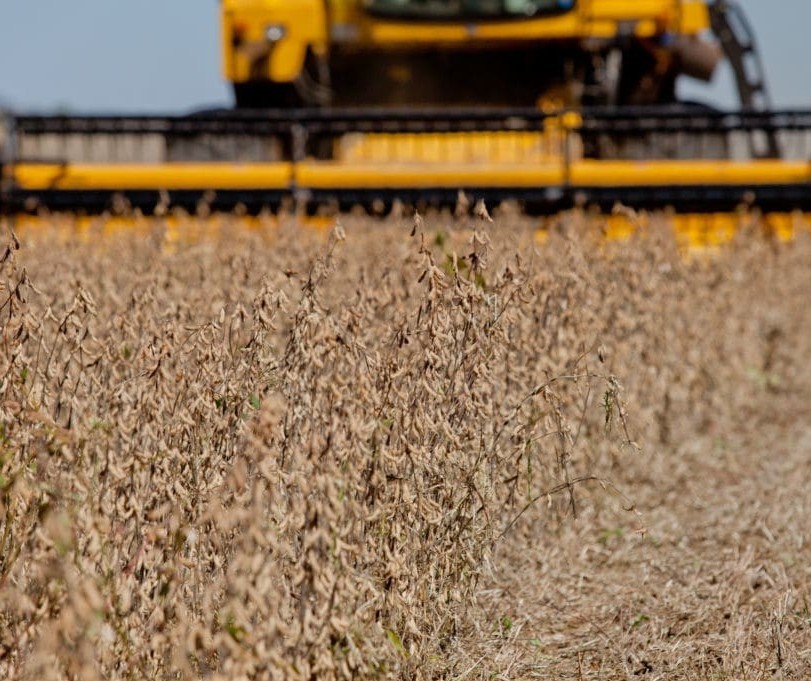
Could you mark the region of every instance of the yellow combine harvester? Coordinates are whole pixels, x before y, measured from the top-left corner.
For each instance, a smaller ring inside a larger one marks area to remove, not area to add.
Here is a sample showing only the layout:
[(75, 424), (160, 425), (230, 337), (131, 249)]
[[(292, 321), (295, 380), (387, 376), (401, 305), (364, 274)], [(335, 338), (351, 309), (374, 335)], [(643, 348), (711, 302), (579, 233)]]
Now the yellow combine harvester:
[[(131, 206), (146, 210), (174, 205), (194, 208), (202, 198), (214, 210), (228, 210), (239, 204), (253, 212), (290, 203), (312, 210), (329, 203), (343, 208), (358, 203), (385, 207), (396, 199), (414, 203), (454, 203), (460, 190), (473, 199), (518, 199), (527, 209), (549, 212), (584, 203), (606, 208), (618, 201), (641, 207), (673, 206), (682, 211), (726, 211), (745, 201), (778, 211), (810, 208), (811, 112), (771, 112), (754, 37), (737, 4), (691, 0), (221, 0), (223, 73), (234, 89), (237, 109), (182, 116), (8, 116), (0, 205), (7, 213), (48, 208), (93, 212)], [(676, 82), (681, 75), (708, 81), (723, 58), (731, 64), (740, 95), (741, 111), (730, 113), (676, 101)]]
[[(630, 106), (674, 103), (676, 78), (682, 74), (709, 81), (724, 51), (741, 77), (743, 106), (753, 106), (763, 80), (746, 73), (744, 59), (754, 48), (749, 30), (736, 6), (718, 2), (711, 5), (699, 0), (224, 0), (221, 5), (224, 76), (233, 84), (238, 107), (315, 106), (537, 106), (577, 107), (591, 105)], [(704, 35), (715, 28), (721, 45), (707, 41)]]

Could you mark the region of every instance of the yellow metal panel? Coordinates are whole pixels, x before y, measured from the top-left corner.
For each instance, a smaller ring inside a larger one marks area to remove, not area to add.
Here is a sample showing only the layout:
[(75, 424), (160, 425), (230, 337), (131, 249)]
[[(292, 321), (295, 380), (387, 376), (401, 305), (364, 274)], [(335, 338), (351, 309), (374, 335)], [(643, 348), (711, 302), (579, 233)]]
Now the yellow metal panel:
[(274, 82), (291, 82), (296, 79), (302, 70), (306, 56), (307, 44), (301, 41), (284, 40), (272, 49), (269, 61), (270, 66), (269, 75)]
[(327, 0), (328, 9), (328, 13), (331, 23), (355, 23), (361, 18), (360, 9), (361, 11), (359, 0)]
[(679, 0), (592, 0), (583, 11), (590, 19), (629, 22), (646, 19), (662, 19), (675, 15), (677, 9), (680, 4)]
[(621, 28), (631, 25), (638, 37), (651, 37), (667, 31), (692, 35), (708, 29), (710, 25), (707, 4), (700, 0), (593, 0), (581, 3), (579, 9), (563, 15), (520, 20), (472, 22), (401, 22), (362, 16), (357, 18), (364, 41), (380, 45), (391, 44), (428, 43), (451, 44), (467, 42), (549, 40), (572, 40), (588, 38), (610, 38), (616, 36)]
[(711, 26), (708, 5), (706, 1), (687, 1), (681, 3), (681, 10), (679, 16), (679, 32), (685, 34), (694, 35), (709, 30)]
[(602, 161), (586, 160), (571, 164), (569, 177), (572, 185), (601, 187), (622, 186), (662, 186), (675, 185), (798, 184), (811, 182), (811, 165), (806, 162), (794, 162), (771, 160), (742, 162), (701, 160), (697, 161)]
[(689, 213), (672, 215), (671, 220), (676, 239), (681, 247), (695, 253), (710, 251), (715, 251), (722, 246), (731, 242), (737, 232), (741, 227), (741, 217), (734, 213), (720, 213), (698, 214)]
[(602, 26), (592, 24), (586, 29), (575, 13), (556, 17), (501, 22), (428, 24), (402, 22), (380, 21), (366, 23), (364, 35), (368, 41), (377, 44), (440, 43), (455, 43), (494, 40), (529, 40), (534, 38), (561, 39), (580, 37), (586, 34), (610, 36), (614, 34), (614, 26), (609, 22), (602, 22)]
[[(221, 11), (224, 76), (233, 83), (259, 78), (289, 82), (299, 74), (308, 46), (323, 54), (328, 50), (332, 27), (343, 36), (342, 40), (366, 45), (406, 47), (417, 44), (453, 44), (543, 40), (576, 40), (592, 38), (611, 38), (630, 25), (638, 37), (650, 37), (666, 32), (694, 35), (709, 28), (709, 16), (706, 2), (701, 0), (581, 0), (576, 9), (563, 15), (501, 21), (415, 22), (387, 20), (372, 16), (363, 11), (360, 0), (328, 0), (329, 16), (323, 0), (224, 0)], [(272, 49), (265, 39), (265, 28), (272, 24), (283, 25), (287, 31), (286, 37)], [(242, 45), (234, 46), (233, 39), (236, 26), (242, 29)]]
[(335, 159), (348, 164), (365, 163), (385, 163), (395, 158), (398, 163), (475, 164), (532, 164), (559, 161), (563, 150), (563, 131), (551, 125), (548, 131), (540, 132), (514, 131), (492, 132), (421, 133), (358, 133), (345, 135), (337, 146)]
[[(221, 48), (223, 52), (223, 68), (226, 79), (232, 82), (242, 82), (264, 78), (279, 82), (289, 82), (295, 79), (301, 71), (308, 46), (323, 53), (328, 42), (328, 30), (324, 4), (322, 0), (252, 0), (248, 1), (226, 0), (221, 8)], [(280, 42), (272, 43), (267, 39), (266, 29), (270, 26), (281, 26), (286, 34)], [(234, 38), (238, 33), (239, 41), (235, 43)]]
[(782, 242), (787, 242), (792, 240), (796, 234), (798, 223), (802, 222), (802, 215), (790, 213), (768, 213), (763, 216), (764, 230), (768, 235)]
[[(544, 40), (575, 40), (589, 38), (611, 38), (617, 35), (619, 27), (616, 21), (607, 20), (581, 21), (575, 14), (558, 17), (517, 21), (468, 24), (425, 25), (387, 22), (368, 24), (364, 33), (366, 41), (375, 44), (408, 45), (414, 43), (456, 44), (460, 43)], [(635, 27), (635, 34), (641, 37), (653, 36), (660, 32), (653, 20), (640, 20)]]
[(511, 187), (556, 186), (569, 183), (572, 187), (809, 184), (811, 189), (811, 165), (805, 162), (769, 161), (734, 162), (704, 161), (577, 161), (566, 167), (559, 162), (522, 163), (500, 162), (496, 156), (494, 162), (475, 164), (463, 162), (424, 162), (394, 163), (370, 160), (351, 163), (310, 161), (297, 164), (283, 162), (254, 164), (194, 163), (114, 165), (94, 164), (57, 165), (45, 164), (24, 164), (6, 167), (5, 176), (21, 189), (38, 190), (58, 189), (67, 190), (98, 189), (116, 190), (143, 189), (233, 189), (250, 188), (288, 189), (294, 177), (300, 186), (317, 188), (446, 187), (477, 186)]
[(592, 0), (581, 4), (581, 13), (585, 21), (609, 21), (617, 23), (637, 23), (636, 35), (651, 35), (665, 31), (693, 35), (711, 28), (707, 0)]
[(455, 189), (465, 187), (532, 187), (559, 186), (563, 181), (563, 171), (561, 165), (535, 166), (523, 166), (487, 165), (481, 166), (442, 164), (360, 164), (348, 166), (329, 162), (307, 162), (296, 165), (296, 181), (299, 186), (315, 189), (345, 188), (349, 189), (446, 188)]
[(31, 164), (14, 166), (9, 169), (12, 180), (19, 188), (29, 190), (137, 190), (141, 189), (192, 190), (220, 190), (257, 188), (283, 190), (290, 187), (292, 176), (292, 165), (288, 163), (279, 163), (232, 165), (217, 163), (183, 164), (179, 163), (160, 165), (124, 165), (78, 164), (68, 166)]
[(604, 223), (602, 231), (606, 239), (612, 241), (618, 241), (628, 239), (636, 233), (638, 226), (628, 215), (618, 214), (610, 214), (603, 218)]

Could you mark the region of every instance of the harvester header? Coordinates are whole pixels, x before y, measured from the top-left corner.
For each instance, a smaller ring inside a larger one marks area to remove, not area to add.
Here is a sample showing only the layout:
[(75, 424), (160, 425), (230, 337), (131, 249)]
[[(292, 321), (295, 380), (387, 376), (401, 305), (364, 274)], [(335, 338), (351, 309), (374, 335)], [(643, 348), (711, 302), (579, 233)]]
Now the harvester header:
[[(315, 211), (327, 204), (342, 208), (358, 203), (384, 207), (399, 199), (416, 205), (453, 202), (460, 191), (491, 201), (515, 198), (526, 208), (548, 213), (582, 203), (609, 209), (615, 202), (692, 211), (728, 210), (743, 202), (785, 209), (808, 209), (810, 114), (805, 111), (772, 111), (752, 29), (735, 2), (686, 0), (224, 0), (220, 3), (224, 76), (233, 86), (236, 108), (181, 116), (32, 116), (12, 113), (5, 120), (1, 202), (5, 211), (37, 211), (48, 208), (94, 212), (124, 205), (147, 211), (166, 204), (192, 207), (203, 198), (217, 209), (278, 210), (284, 204)], [(741, 110), (730, 112), (678, 101), (676, 83), (682, 75), (708, 81), (723, 58), (729, 60), (738, 86)]]

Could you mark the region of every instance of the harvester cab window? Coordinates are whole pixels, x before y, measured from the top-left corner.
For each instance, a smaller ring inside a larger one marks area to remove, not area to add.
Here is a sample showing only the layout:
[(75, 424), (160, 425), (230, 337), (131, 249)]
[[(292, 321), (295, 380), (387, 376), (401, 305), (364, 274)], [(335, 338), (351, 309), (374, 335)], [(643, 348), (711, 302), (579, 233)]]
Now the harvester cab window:
[(484, 19), (533, 17), (546, 14), (559, 14), (571, 10), (575, 4), (575, 0), (367, 0), (366, 6), (371, 13), (399, 19), (439, 19), (451, 20), (459, 18), (468, 19)]

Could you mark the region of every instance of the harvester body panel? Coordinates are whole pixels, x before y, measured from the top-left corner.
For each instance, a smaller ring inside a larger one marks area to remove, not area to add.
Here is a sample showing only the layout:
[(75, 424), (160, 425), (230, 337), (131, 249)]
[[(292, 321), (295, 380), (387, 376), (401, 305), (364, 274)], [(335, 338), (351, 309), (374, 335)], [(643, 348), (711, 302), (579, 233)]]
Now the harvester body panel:
[[(239, 107), (266, 107), (300, 105), (376, 106), (385, 105), (464, 105), (477, 98), (485, 104), (526, 105), (549, 99), (566, 105), (630, 103), (660, 103), (673, 98), (675, 77), (685, 72), (708, 80), (721, 55), (700, 38), (712, 25), (707, 4), (693, 0), (453, 0), (227, 0), (222, 3), (222, 46), (225, 78), (233, 84)], [(499, 82), (521, 94), (494, 94)], [(435, 86), (421, 89), (419, 82), (432, 80)], [(461, 79), (467, 88), (451, 87)], [(475, 77), (485, 79), (477, 90)]]

